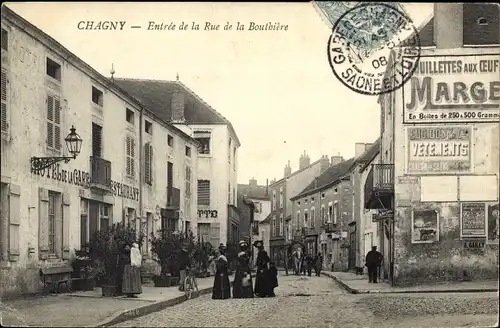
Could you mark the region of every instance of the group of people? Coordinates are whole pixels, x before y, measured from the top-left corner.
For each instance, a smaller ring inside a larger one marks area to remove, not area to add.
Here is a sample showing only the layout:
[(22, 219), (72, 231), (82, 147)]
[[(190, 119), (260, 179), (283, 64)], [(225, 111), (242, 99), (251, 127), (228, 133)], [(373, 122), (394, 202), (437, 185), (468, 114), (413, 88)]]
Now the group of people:
[(126, 295), (127, 297), (136, 298), (138, 294), (142, 293), (141, 279), (140, 272), (140, 268), (142, 261), (142, 256), (137, 243), (133, 243), (132, 245), (125, 245), (122, 251), (118, 256), (117, 261), (117, 295)]
[(321, 253), (319, 253), (314, 257), (310, 254), (305, 254), (299, 258), (296, 257), (300, 256), (296, 252), (291, 256), (297, 258), (293, 259), (292, 257), (292, 266), (295, 266), (294, 270), (296, 274), (306, 274), (311, 277), (314, 270), (316, 276), (320, 276), (323, 265), (323, 257)]
[[(239, 243), (240, 251), (237, 257), (237, 262), (232, 289), (232, 298), (253, 298), (254, 296), (261, 297), (275, 297), (274, 289), (278, 286), (278, 271), (274, 263), (270, 259), (267, 253), (264, 249), (262, 241), (257, 241), (252, 245), (258, 249), (256, 265), (255, 287), (253, 284), (251, 273), (249, 246), (244, 240)], [(229, 277), (229, 263), (226, 257), (226, 248), (222, 243), (219, 247), (219, 253), (215, 260), (216, 269), (212, 295), (212, 299), (226, 299), (231, 298), (231, 289)]]

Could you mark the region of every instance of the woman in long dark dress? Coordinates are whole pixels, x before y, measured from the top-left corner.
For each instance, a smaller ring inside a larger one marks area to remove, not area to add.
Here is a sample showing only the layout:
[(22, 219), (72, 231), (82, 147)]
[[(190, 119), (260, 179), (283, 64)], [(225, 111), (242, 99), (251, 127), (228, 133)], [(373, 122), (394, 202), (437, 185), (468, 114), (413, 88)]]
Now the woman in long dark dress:
[(253, 246), (258, 249), (258, 253), (256, 263), (257, 269), (255, 287), (254, 291), (256, 296), (263, 297), (267, 297), (272, 295), (269, 279), (269, 270), (268, 266), (270, 261), (270, 259), (267, 253), (264, 249), (262, 241), (256, 241)]
[(240, 241), (239, 245), (240, 251), (238, 254), (237, 263), (233, 285), (233, 298), (254, 298), (253, 287), (250, 269), (250, 257), (248, 253), (248, 244), (244, 241)]
[(140, 274), (140, 266), (142, 261), (142, 257), (139, 250), (138, 246), (135, 242), (131, 250), (129, 245), (125, 245), (125, 251), (122, 256), (123, 274), (122, 293), (129, 297), (137, 298), (136, 294), (142, 294), (142, 290)]
[(226, 251), (226, 247), (222, 244), (220, 244), (219, 249), (220, 254), (215, 261), (216, 265), (216, 270), (214, 282), (212, 295), (212, 299), (227, 299), (231, 297), (231, 292), (228, 271), (228, 261), (225, 255)]

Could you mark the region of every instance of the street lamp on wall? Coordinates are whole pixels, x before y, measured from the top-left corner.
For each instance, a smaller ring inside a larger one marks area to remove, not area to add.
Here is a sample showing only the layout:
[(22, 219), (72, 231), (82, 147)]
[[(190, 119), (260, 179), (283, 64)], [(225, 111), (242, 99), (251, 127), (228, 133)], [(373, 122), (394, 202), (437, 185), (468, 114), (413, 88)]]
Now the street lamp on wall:
[(42, 170), (49, 167), (54, 164), (63, 161), (67, 164), (71, 159), (75, 159), (81, 150), (82, 144), (82, 140), (80, 136), (76, 132), (76, 130), (73, 125), (70, 130), (70, 134), (64, 139), (66, 143), (69, 153), (73, 156), (51, 157), (31, 157), (31, 168), (34, 172)]

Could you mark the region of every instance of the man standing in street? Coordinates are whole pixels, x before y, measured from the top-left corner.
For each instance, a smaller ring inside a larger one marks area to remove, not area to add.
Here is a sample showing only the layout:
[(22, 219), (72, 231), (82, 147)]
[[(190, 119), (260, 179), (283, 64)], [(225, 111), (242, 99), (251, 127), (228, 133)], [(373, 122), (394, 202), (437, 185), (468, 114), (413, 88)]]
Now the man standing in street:
[(366, 258), (366, 264), (365, 264), (368, 269), (369, 283), (377, 283), (378, 269), (380, 267), (383, 260), (383, 255), (379, 252), (377, 250), (377, 246), (372, 246), (372, 250), (367, 253)]

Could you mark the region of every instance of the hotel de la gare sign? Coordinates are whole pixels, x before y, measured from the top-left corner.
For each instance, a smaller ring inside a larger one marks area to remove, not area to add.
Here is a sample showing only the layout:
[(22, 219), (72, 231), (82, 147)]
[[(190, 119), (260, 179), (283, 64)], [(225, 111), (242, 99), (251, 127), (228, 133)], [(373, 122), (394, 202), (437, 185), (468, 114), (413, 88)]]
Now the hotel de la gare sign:
[[(85, 188), (90, 188), (91, 176), (88, 172), (76, 169), (70, 170), (62, 169), (59, 163), (57, 163), (45, 169), (32, 171), (32, 174), (49, 179)], [(135, 201), (139, 201), (139, 189), (135, 187), (111, 180), (110, 188), (114, 196), (130, 199)]]

